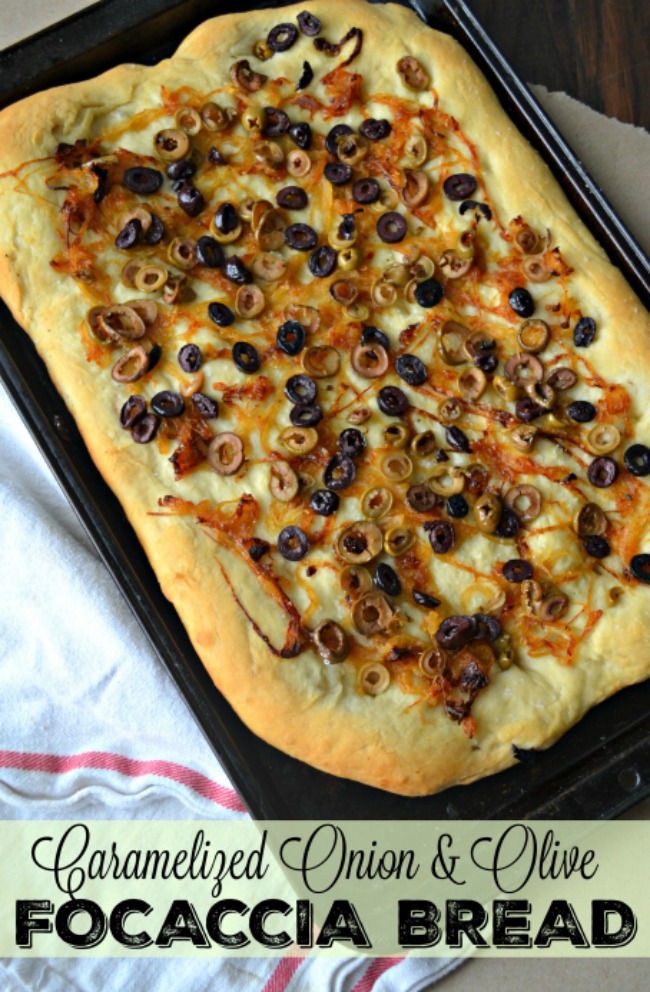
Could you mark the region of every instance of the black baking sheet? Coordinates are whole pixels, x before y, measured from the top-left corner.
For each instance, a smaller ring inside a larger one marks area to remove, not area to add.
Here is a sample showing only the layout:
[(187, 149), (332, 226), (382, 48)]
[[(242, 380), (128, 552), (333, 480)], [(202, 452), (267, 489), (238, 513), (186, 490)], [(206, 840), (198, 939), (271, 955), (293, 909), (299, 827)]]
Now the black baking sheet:
[[(416, 819), (524, 817), (613, 817), (650, 793), (650, 681), (625, 690), (592, 711), (549, 751), (524, 754), (517, 767), (465, 787), (456, 787), (434, 797), (407, 799), (326, 775), (275, 750), (250, 733), (215, 689), (194, 651), (175, 611), (163, 596), (139, 544), (116, 499), (100, 477), (74, 425), (27, 336), (17, 328), (4, 304), (0, 304), (0, 375), (29, 428), (116, 581), (252, 814), (259, 818)], [(182, 36), (210, 15), (259, 7), (282, 7), (278, 2), (184, 0), (105, 0), (0, 54), (0, 106), (47, 86), (76, 81), (127, 60), (152, 63), (171, 53)], [(514, 121), (544, 156), (580, 214), (649, 307), (650, 263), (552, 125), (461, 0), (412, 0), (411, 5), (432, 25), (456, 36), (485, 72)]]

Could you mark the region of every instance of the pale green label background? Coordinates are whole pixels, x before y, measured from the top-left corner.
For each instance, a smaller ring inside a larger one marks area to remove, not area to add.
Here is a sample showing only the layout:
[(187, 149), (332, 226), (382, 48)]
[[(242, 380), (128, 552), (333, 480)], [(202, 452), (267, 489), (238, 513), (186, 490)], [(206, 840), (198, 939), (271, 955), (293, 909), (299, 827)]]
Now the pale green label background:
[(463, 956), (474, 953), (490, 956), (650, 956), (650, 888), (647, 877), (650, 822), (413, 822), (263, 823), (223, 821), (190, 822), (27, 822), (0, 822), (2, 857), (0, 861), (0, 956), (329, 956), (368, 955)]

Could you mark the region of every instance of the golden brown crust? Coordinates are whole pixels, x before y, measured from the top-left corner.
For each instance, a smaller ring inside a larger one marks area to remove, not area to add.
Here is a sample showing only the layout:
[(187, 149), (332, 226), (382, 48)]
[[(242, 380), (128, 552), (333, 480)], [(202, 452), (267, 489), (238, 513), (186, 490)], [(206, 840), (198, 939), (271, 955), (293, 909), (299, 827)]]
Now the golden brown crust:
[[(578, 645), (573, 664), (560, 664), (549, 654), (530, 656), (521, 646), (517, 664), (495, 674), (490, 686), (475, 701), (476, 736), (471, 741), (439, 706), (417, 705), (394, 683), (377, 698), (358, 692), (356, 669), (350, 664), (327, 666), (310, 650), (293, 659), (279, 659), (258, 636), (236, 599), (255, 610), (258, 578), (191, 516), (155, 514), (159, 498), (169, 492), (191, 500), (205, 498), (205, 482), (173, 483), (168, 463), (153, 446), (135, 446), (116, 418), (119, 405), (111, 381), (89, 362), (78, 333), (88, 306), (78, 284), (60, 276), (47, 262), (61, 251), (56, 207), (43, 198), (41, 215), (35, 213), (22, 176), (0, 178), (0, 287), (17, 321), (30, 332), (106, 481), (116, 492), (156, 572), (165, 595), (173, 602), (214, 682), (251, 729), (277, 747), (324, 770), (406, 795), (420, 795), (495, 772), (513, 763), (513, 744), (523, 748), (548, 747), (592, 706), (622, 687), (650, 676), (650, 590), (631, 584), (623, 597)], [(599, 333), (589, 352), (589, 363), (609, 382), (625, 386), (638, 439), (649, 436), (650, 317), (573, 211), (545, 165), (513, 128), (479, 71), (454, 40), (422, 28), (413, 15), (398, 5), (372, 6), (360, 0), (331, 0), (282, 9), (282, 20), (290, 21), (303, 8), (319, 11), (327, 39), (337, 41), (350, 25), (363, 29), (364, 45), (352, 68), (363, 75), (370, 90), (413, 98), (396, 77), (394, 66), (404, 54), (413, 54), (428, 68), (446, 113), (459, 121), (476, 146), (495, 210), (505, 222), (524, 213), (528, 225), (543, 231), (549, 225), (565, 259), (574, 267), (570, 291), (598, 322)], [(208, 20), (182, 43), (175, 58), (152, 69), (124, 65), (94, 80), (33, 96), (0, 114), (0, 174), (51, 154), (57, 142), (93, 137), (160, 101), (160, 87), (188, 86), (207, 94), (234, 59), (248, 57), (254, 44), (278, 21), (278, 13), (266, 12)], [(285, 618), (269, 600), (253, 613), (274, 644), (281, 643)], [(208, 474), (216, 498), (233, 499), (243, 486)], [(612, 582), (603, 572), (595, 582), (601, 600)], [(308, 57), (316, 67), (325, 60), (311, 49)]]

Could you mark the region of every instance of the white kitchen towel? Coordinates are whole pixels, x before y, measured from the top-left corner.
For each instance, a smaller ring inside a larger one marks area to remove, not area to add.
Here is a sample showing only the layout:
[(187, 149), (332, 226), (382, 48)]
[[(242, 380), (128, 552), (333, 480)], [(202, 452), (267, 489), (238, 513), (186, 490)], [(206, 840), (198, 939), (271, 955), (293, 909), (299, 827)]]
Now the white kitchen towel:
[[(0, 478), (0, 818), (210, 818), (246, 816), (244, 807), (114, 585), (4, 392), (0, 389), (0, 449), (3, 463)], [(453, 965), (443, 961), (380, 959), (370, 962), (310, 962), (287, 958), (280, 961), (164, 961), (16, 960), (0, 962), (0, 989), (48, 992), (110, 992), (127, 987), (157, 992), (176, 986), (187, 992), (225, 989), (246, 992), (410, 992), (427, 988)], [(639, 222), (638, 204), (646, 202), (640, 186), (650, 154), (650, 138), (639, 130), (602, 118), (561, 94), (538, 93), (551, 113), (562, 113), (565, 132), (581, 144), (583, 157), (606, 189), (617, 190), (618, 205), (642, 241), (649, 233)], [(622, 160), (636, 160), (624, 187), (620, 188)]]

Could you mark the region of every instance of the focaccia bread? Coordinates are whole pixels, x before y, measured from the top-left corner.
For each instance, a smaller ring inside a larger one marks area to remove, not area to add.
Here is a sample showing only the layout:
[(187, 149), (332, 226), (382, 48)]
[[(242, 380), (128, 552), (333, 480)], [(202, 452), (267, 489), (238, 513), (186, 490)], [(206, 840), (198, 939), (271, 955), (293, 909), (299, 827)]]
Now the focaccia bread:
[(95, 79), (36, 95), (0, 113), (0, 292), (39, 350), (102, 475), (117, 495), (159, 579), (217, 687), (253, 731), (284, 751), (331, 773), (407, 795), (425, 794), (505, 769), (521, 749), (546, 748), (598, 701), (650, 674), (649, 404), (650, 316), (572, 209), (546, 166), (510, 122), (482, 75), (455, 40), (427, 28), (404, 7), (353, 0), (309, 1), (298, 6), (211, 19), (186, 38), (173, 58), (151, 68), (125, 64)]

